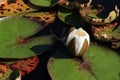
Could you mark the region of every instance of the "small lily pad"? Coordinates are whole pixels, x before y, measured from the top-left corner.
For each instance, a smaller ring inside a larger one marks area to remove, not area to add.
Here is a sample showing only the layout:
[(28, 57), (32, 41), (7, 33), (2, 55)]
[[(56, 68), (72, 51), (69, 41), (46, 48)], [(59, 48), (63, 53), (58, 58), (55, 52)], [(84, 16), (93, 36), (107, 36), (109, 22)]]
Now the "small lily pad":
[(109, 49), (108, 49), (105, 47), (97, 45), (93, 44), (95, 45), (91, 45), (88, 50), (83, 56), (83, 61), (80, 61), (82, 60), (78, 58), (74, 58), (68, 57), (71, 55), (59, 52), (54, 53), (51, 57), (48, 62), (48, 70), (50, 75), (52, 79), (53, 80), (74, 80), (72, 79), (77, 80), (119, 80), (120, 78), (119, 73), (120, 75), (120, 58), (118, 54), (117, 56), (117, 53)]
[(60, 0), (30, 0), (31, 3), (38, 6), (49, 7), (54, 5)]

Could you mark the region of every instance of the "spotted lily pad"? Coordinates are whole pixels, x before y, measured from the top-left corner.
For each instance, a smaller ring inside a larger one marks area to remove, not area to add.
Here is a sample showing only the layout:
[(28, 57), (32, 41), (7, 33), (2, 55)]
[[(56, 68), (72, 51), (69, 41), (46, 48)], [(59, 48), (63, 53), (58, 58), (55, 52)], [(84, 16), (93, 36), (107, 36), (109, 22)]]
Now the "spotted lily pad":
[(115, 9), (111, 11), (107, 17), (106, 18), (102, 18), (97, 16), (102, 10), (103, 12), (103, 6), (99, 5), (96, 6), (92, 5), (91, 4), (92, 0), (89, 0), (89, 2), (84, 4), (80, 4), (80, 8), (81, 7), (79, 11), (80, 14), (84, 20), (92, 24), (96, 25), (100, 25), (112, 22), (113, 21), (119, 16), (119, 10), (116, 5), (115, 8)]
[(74, 80), (72, 79), (77, 80), (119, 80), (120, 78), (120, 58), (117, 54), (117, 53), (113, 51), (102, 46), (96, 45), (91, 45), (88, 50), (83, 56), (83, 61), (80, 60), (82, 59), (76, 58), (78, 59), (74, 58), (71, 58), (69, 54), (58, 52), (54, 53), (51, 57), (48, 62), (48, 70), (50, 75), (52, 79), (53, 80)]
[[(11, 74), (15, 72), (16, 72), (16, 68), (15, 70), (11, 70), (9, 67), (9, 66), (2, 64), (0, 64), (0, 79), (3, 80), (10, 80), (8, 79), (13, 80), (13, 79), (10, 79)], [(17, 69), (17, 73), (12, 76), (12, 78), (14, 78), (14, 80), (19, 76), (16, 74), (19, 74), (20, 77), (20, 75), (19, 72), (20, 73)]]
[(25, 0), (1, 0), (0, 3), (0, 17), (8, 16), (22, 14), (20, 13), (25, 13), (30, 12), (38, 10), (37, 9), (30, 6), (23, 1)]
[(30, 0), (31, 3), (38, 6), (49, 7), (54, 5), (60, 0)]
[[(29, 38), (32, 36), (42, 29), (45, 26), (42, 26), (36, 23), (37, 22), (32, 22), (32, 21), (25, 18), (19, 17), (9, 17), (11, 18), (6, 17), (8, 18), (3, 18), (0, 22), (0, 39), (1, 37), (0, 42), (1, 46), (0, 47), (0, 57), (3, 58), (23, 58), (30, 57), (36, 55), (41, 54), (41, 51), (43, 51), (49, 48), (51, 47), (47, 45), (52, 45), (52, 37), (50, 36), (42, 36), (35, 38)], [(31, 50), (33, 46), (39, 46), (37, 45), (41, 46), (40, 52), (39, 50), (39, 53), (36, 53)], [(47, 46), (49, 47), (42, 47), (42, 46)]]
[(56, 13), (52, 12), (37, 12), (35, 13), (30, 13), (22, 14), (21, 16), (28, 18), (34, 21), (39, 23), (44, 26), (45, 26), (53, 22), (54, 22), (54, 21), (56, 18)]
[(96, 25), (92, 26), (92, 30), (94, 38), (98, 39), (98, 40), (110, 42), (112, 43), (112, 47), (115, 48), (119, 48), (120, 46), (120, 33), (119, 35), (120, 31), (120, 25), (118, 25), (118, 22), (114, 22), (114, 23), (107, 24), (99, 26), (94, 26)]
[(16, 69), (20, 70), (21, 74), (21, 76), (24, 76), (28, 74), (34, 70), (38, 64), (39, 62), (39, 58), (37, 56), (33, 56), (33, 57), (26, 58), (21, 60), (14, 61), (13, 63), (9, 65), (11, 67), (9, 68)]

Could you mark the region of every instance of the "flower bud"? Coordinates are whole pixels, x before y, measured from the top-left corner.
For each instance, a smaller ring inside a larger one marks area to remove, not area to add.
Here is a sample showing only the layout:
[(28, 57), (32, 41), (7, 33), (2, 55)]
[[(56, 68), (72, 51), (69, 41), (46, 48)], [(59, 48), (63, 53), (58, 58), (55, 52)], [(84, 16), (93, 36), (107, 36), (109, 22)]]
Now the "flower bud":
[(68, 36), (66, 44), (68, 48), (69, 48), (73, 55), (77, 56), (81, 56), (85, 53), (89, 46), (90, 42), (89, 35), (86, 31), (81, 28), (77, 29), (74, 29), (73, 32), (72, 30)]

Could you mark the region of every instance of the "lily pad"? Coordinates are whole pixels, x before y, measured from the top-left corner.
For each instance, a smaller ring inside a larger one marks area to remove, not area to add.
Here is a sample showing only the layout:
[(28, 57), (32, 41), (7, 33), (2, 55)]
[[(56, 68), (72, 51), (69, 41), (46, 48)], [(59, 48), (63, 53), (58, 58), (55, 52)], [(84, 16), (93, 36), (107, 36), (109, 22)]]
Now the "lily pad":
[[(15, 72), (16, 72), (16, 68), (15, 70), (11, 70), (9, 67), (9, 66), (1, 64), (0, 65), (0, 79), (3, 80), (7, 80), (8, 79), (13, 80), (11, 79), (10, 78), (11, 74)], [(14, 77), (14, 80), (17, 78), (17, 74), (19, 74), (19, 76), (20, 76), (19, 72), (20, 73), (17, 69), (17, 73), (12, 76), (13, 79)]]
[(92, 0), (89, 0), (89, 2), (84, 4), (80, 4), (80, 8), (81, 7), (79, 11), (79, 12), (81, 16), (86, 22), (96, 25), (101, 25), (112, 22), (113, 21), (117, 18), (118, 18), (119, 14), (119, 9), (118, 9), (116, 5), (114, 10), (110, 11), (109, 15), (105, 18), (99, 17), (98, 14), (100, 14), (101, 10), (102, 12), (104, 8), (102, 7), (104, 6), (98, 5), (97, 6), (91, 5)]
[[(46, 44), (50, 49), (50, 46), (47, 45), (51, 45), (52, 43), (52, 37), (50, 36), (42, 36), (35, 38), (29, 38), (32, 36), (42, 29), (44, 27), (40, 25), (25, 18), (19, 17), (11, 17), (9, 18), (3, 18), (0, 22), (0, 39), (1, 37), (0, 42), (1, 46), (0, 47), (0, 57), (3, 58), (23, 58), (30, 57), (36, 55), (37, 55), (39, 54), (34, 52), (30, 49), (34, 46), (36, 46), (40, 45), (42, 51), (46, 50), (46, 48), (42, 48), (42, 46), (45, 46)], [(39, 55), (41, 52), (40, 50)]]
[(30, 0), (31, 3), (38, 6), (49, 7), (54, 5), (60, 0)]
[(53, 80), (74, 80), (72, 79), (77, 80), (119, 80), (120, 78), (120, 58), (117, 54), (117, 53), (113, 51), (102, 46), (96, 45), (91, 45), (88, 50), (84, 55), (83, 57), (83, 61), (80, 60), (82, 59), (77, 58), (77, 59), (69, 57), (70, 55), (64, 53), (58, 52), (53, 54), (49, 60), (48, 63), (48, 70), (50, 75), (52, 79)]
[(73, 12), (73, 13), (69, 11), (66, 12), (60, 11), (59, 10), (58, 15), (59, 19), (64, 22), (71, 25), (79, 27), (83, 27), (87, 25), (87, 24), (80, 16), (77, 12)]
[(9, 68), (16, 69), (20, 70), (21, 76), (24, 76), (28, 74), (34, 70), (37, 66), (39, 62), (39, 58), (36, 56), (32, 56), (34, 57), (31, 57), (19, 60), (14, 61), (13, 63), (9, 65), (11, 67)]
[(22, 14), (20, 13), (25, 13), (35, 11), (38, 9), (34, 8), (31, 6), (25, 3), (24, 0), (1, 0), (0, 3), (0, 8), (1, 6), (0, 13), (0, 17), (8, 16)]
[(39, 23), (43, 26), (45, 26), (53, 22), (54, 22), (54, 21), (56, 18), (56, 13), (54, 12), (38, 12), (34, 13), (30, 13), (22, 14), (21, 16), (25, 17)]
[(120, 47), (120, 33), (119, 35), (120, 31), (120, 25), (118, 25), (118, 22), (113, 22), (115, 23), (111, 23), (99, 26), (94, 26), (96, 25), (92, 26), (92, 30), (94, 38), (98, 39), (98, 40), (110, 42), (112, 43), (112, 47), (117, 49), (118, 48)]

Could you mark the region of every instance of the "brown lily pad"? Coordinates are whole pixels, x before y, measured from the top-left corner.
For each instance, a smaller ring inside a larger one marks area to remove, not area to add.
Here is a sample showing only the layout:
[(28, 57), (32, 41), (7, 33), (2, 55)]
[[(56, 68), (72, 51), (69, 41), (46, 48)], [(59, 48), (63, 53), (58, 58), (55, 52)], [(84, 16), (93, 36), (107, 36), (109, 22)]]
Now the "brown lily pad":
[(37, 56), (33, 56), (33, 57), (28, 58), (16, 61), (8, 66), (10, 66), (10, 68), (15, 69), (19, 69), (21, 73), (21, 76), (24, 76), (28, 74), (34, 70), (38, 64), (39, 62), (39, 58)]

